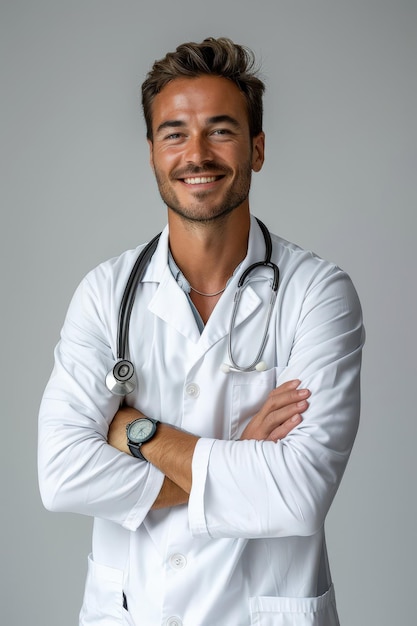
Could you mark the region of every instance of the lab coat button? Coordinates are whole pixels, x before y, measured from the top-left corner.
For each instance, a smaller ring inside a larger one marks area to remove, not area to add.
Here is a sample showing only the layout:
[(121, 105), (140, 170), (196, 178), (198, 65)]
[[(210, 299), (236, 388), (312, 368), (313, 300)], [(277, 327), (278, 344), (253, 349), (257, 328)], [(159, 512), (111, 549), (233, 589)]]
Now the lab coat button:
[(200, 393), (200, 389), (198, 385), (195, 383), (188, 383), (186, 387), (186, 393), (190, 396), (196, 398), (198, 397)]
[(182, 622), (178, 617), (173, 616), (169, 618), (168, 619), (166, 623), (166, 626), (182, 626)]
[(169, 560), (169, 561), (172, 568), (178, 570), (184, 569), (186, 567), (187, 561), (186, 557), (181, 554), (177, 553), (172, 555), (171, 556)]

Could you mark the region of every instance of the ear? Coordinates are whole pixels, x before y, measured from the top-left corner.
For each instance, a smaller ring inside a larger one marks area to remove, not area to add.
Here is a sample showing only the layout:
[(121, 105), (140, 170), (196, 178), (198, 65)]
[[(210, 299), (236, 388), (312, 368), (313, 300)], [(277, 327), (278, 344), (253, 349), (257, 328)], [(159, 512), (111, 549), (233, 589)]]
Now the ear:
[(263, 131), (256, 136), (252, 140), (252, 168), (254, 172), (259, 172), (262, 167), (264, 162), (265, 146), (265, 135)]
[(153, 151), (153, 142), (149, 139), (147, 139), (148, 144), (149, 148), (149, 153), (150, 165), (153, 171), (155, 168), (154, 169)]

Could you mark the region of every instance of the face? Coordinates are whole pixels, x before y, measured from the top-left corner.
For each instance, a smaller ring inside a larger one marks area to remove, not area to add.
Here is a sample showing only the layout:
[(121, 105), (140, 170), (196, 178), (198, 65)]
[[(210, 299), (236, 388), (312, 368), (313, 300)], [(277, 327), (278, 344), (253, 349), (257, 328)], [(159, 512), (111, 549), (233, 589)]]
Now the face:
[(185, 219), (195, 222), (208, 222), (219, 218), (242, 206), (249, 209), (248, 198), (252, 171), (260, 171), (264, 156), (264, 137), (263, 133), (254, 138), (250, 137), (246, 102), (240, 90), (228, 79), (212, 76), (202, 76), (195, 78), (179, 78), (166, 85), (155, 98), (152, 107), (153, 140), (149, 142), (151, 164), (155, 173), (161, 197), (170, 210)]

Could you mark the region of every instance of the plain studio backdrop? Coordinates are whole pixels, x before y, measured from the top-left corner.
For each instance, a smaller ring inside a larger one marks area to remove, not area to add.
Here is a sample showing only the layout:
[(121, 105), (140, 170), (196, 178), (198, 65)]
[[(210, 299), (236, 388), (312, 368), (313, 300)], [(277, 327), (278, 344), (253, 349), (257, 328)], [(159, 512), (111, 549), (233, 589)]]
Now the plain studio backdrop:
[(98, 263), (146, 240), (164, 226), (167, 217), (151, 173), (140, 105), (140, 85), (153, 61), (186, 40), (200, 41), (207, 36), (227, 36), (254, 49), (267, 87), (265, 102), (266, 164), (253, 180), (250, 208), (276, 233), (338, 264), (351, 275), (362, 301), (367, 332), (364, 354), (362, 420), (351, 460), (327, 520), (328, 543), (342, 626), (389, 626), (415, 623), (416, 545), (416, 330), (416, 115), (417, 3), (412, 0), (304, 0), (116, 1), (2, 0), (0, 7), (1, 115), (2, 393), (4, 399), (1, 434), (1, 623), (7, 626), (74, 626), (78, 621), (91, 536), (91, 520), (77, 515), (48, 513), (42, 506), (38, 490), (36, 461), (37, 415), (41, 396), (53, 365), (53, 352), (71, 295), (84, 274)]

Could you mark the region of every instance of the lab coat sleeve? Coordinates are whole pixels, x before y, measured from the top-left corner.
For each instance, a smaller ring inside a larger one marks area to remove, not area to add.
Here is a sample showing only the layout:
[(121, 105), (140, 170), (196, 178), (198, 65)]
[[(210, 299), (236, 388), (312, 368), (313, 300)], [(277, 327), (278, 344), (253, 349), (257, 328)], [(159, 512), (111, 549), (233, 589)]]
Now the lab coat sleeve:
[(42, 400), (39, 415), (38, 462), (40, 491), (45, 507), (53, 511), (73, 512), (111, 520), (132, 531), (139, 526), (155, 500), (162, 485), (163, 475), (149, 463), (142, 463), (108, 445), (107, 440), (108, 427), (119, 406), (119, 399), (110, 393), (105, 386), (105, 376), (115, 362), (109, 339), (114, 333), (111, 328), (115, 307), (109, 294), (114, 290), (110, 283), (98, 290), (97, 271), (79, 285), (70, 305), (55, 354), (55, 365)]
[(276, 381), (277, 386), (285, 381), (300, 378), (302, 387), (311, 389), (310, 406), (304, 414), (302, 423), (284, 439), (276, 443), (259, 441), (232, 441), (200, 439), (195, 450), (192, 469), (193, 481), (189, 505), (189, 522), (193, 536), (259, 538), (264, 537), (307, 536), (317, 532), (322, 526), (345, 469), (358, 427), (360, 403), (360, 381), (361, 351), (364, 339), (361, 310), (356, 292), (348, 276), (336, 267), (311, 282), (306, 289), (299, 309), (287, 365)]

